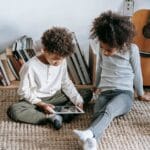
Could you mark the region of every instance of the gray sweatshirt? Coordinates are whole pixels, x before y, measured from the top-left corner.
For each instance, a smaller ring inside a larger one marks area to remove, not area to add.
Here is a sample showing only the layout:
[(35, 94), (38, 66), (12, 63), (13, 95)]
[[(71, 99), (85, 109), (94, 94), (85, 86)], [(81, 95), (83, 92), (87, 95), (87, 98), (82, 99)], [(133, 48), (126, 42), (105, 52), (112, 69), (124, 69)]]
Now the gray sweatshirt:
[(133, 88), (134, 87), (138, 95), (138, 96), (142, 96), (144, 94), (143, 89), (143, 81), (142, 77), (140, 60), (139, 51), (138, 47), (134, 44), (131, 44), (131, 49), (128, 51), (124, 53), (119, 53), (119, 52), (112, 56), (106, 56), (101, 53), (101, 51), (100, 50), (99, 57), (99, 58), (97, 70), (97, 81), (96, 79), (97, 87), (98, 87), (102, 89), (102, 91), (118, 89), (124, 90), (128, 90), (132, 92), (134, 91)]

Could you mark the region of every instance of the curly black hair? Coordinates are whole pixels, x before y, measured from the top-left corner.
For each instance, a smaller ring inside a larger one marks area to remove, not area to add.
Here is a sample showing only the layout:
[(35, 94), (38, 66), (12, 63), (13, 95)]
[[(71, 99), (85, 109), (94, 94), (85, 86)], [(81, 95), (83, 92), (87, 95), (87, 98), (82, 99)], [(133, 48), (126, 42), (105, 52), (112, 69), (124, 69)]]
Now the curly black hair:
[(98, 38), (98, 40), (109, 45), (110, 47), (119, 49), (119, 51), (123, 50), (124, 46), (125, 46), (129, 47), (132, 41), (135, 34), (135, 29), (134, 25), (130, 22), (129, 17), (119, 15), (119, 14), (111, 12), (112, 11), (108, 11), (103, 13), (93, 21), (93, 25), (91, 29), (91, 36), (89, 37), (93, 38), (91, 39)]
[(60, 56), (65, 57), (69, 56), (74, 52), (75, 46), (74, 46), (72, 34), (68, 29), (60, 27), (52, 27), (52, 28), (47, 30), (44, 32), (42, 38), (41, 36), (42, 43), (44, 47), (44, 49), (48, 51), (50, 53), (55, 53)]

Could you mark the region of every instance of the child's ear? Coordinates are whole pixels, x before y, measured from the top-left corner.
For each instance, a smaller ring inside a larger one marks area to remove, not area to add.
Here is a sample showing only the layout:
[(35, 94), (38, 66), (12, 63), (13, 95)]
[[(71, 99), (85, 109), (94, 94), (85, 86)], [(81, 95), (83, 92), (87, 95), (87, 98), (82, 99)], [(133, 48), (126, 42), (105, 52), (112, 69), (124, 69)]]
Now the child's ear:
[(42, 50), (43, 48), (43, 52), (47, 52), (48, 50), (47, 49), (43, 47)]
[(41, 53), (44, 53), (44, 49), (42, 47), (41, 49)]
[(49, 55), (49, 52), (47, 48), (43, 48), (42, 51), (43, 49), (43, 53), (48, 53)]

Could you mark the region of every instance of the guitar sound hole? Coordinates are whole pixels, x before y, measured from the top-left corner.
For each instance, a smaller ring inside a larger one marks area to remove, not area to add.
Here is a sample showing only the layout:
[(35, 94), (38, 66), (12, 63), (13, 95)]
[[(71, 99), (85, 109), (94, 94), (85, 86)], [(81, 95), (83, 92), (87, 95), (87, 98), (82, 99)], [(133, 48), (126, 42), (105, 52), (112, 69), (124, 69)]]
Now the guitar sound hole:
[(143, 33), (144, 37), (149, 39), (150, 37), (150, 23), (149, 23), (143, 27)]

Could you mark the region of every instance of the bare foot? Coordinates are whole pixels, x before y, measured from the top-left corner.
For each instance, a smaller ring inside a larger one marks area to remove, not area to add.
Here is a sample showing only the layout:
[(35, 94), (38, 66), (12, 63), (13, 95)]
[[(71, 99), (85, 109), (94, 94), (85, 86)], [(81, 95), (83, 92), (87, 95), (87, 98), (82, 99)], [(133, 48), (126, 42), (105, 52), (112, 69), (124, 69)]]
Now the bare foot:
[(138, 99), (141, 101), (145, 101), (150, 102), (150, 92), (145, 92), (143, 96), (138, 96)]

